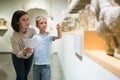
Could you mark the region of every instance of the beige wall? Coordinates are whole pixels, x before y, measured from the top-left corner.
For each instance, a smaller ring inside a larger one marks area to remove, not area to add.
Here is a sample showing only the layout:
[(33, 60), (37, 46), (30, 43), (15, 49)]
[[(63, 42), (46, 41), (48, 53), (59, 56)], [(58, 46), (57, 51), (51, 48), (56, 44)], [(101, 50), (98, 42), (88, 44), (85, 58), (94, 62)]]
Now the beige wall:
[(101, 37), (95, 32), (97, 31), (84, 31), (84, 50), (105, 50), (105, 43)]

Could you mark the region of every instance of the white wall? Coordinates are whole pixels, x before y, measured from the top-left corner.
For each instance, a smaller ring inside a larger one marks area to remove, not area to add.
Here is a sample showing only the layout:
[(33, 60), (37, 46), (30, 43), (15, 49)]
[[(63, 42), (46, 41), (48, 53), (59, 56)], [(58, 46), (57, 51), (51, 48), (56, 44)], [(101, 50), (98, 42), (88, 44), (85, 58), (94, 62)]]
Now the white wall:
[(12, 31), (13, 31), (11, 27), (11, 20), (13, 12), (17, 10), (22, 9), (21, 5), (21, 1), (19, 0), (1, 0), (0, 3), (0, 18), (5, 18), (5, 19), (7, 22), (7, 26), (8, 30), (7, 31), (2, 38), (2, 36), (0, 36), (0, 46), (1, 44), (0, 48), (0, 52), (7, 52), (11, 51), (10, 40), (10, 36), (12, 35)]
[(52, 0), (51, 6), (52, 4), (51, 8), (51, 12), (50, 12), (52, 15), (54, 19), (55, 24), (56, 23), (60, 22), (63, 18), (63, 11), (66, 10), (67, 10), (67, 0)]
[[(83, 59), (81, 62), (76, 56), (74, 50), (74, 39), (73, 35), (67, 34), (63, 34), (62, 41), (61, 39), (62, 46), (61, 44), (62, 48), (62, 52), (60, 56), (61, 64), (64, 74), (66, 80), (120, 80), (120, 77), (118, 77), (107, 70), (100, 65), (96, 63), (87, 57), (82, 54), (83, 58)], [(82, 47), (82, 44), (81, 45)]]
[(22, 4), (24, 4), (22, 6), (25, 11), (26, 9), (26, 11), (30, 9), (37, 8), (43, 9), (49, 12), (51, 7), (50, 2), (52, 1), (50, 0), (22, 0)]
[[(56, 29), (56, 24), (61, 22), (63, 18), (63, 11), (67, 10), (67, 0), (52, 0), (51, 5), (52, 5), (51, 8), (51, 12), (50, 13), (52, 17), (53, 15), (54, 21), (53, 19), (53, 23), (52, 26), (53, 24), (53, 28), (52, 32), (53, 34), (57, 34)], [(57, 40), (53, 42), (52, 52), (57, 52), (61, 53), (61, 45), (60, 41), (62, 40)]]

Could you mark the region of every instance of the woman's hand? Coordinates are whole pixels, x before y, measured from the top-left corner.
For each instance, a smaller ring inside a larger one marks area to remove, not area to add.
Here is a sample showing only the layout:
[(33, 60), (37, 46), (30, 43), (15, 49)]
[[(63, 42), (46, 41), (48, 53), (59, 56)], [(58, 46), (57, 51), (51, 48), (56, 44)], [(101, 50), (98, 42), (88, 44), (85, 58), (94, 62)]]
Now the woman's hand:
[(24, 48), (23, 51), (22, 51), (24, 56), (25, 56), (29, 53), (33, 53), (33, 48), (31, 48), (27, 47), (29, 48)]

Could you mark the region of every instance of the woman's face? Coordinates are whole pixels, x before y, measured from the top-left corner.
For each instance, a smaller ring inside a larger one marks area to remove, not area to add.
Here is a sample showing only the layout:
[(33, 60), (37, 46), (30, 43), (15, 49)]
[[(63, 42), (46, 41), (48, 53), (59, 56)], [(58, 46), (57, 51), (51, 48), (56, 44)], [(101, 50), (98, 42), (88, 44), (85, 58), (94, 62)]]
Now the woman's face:
[(22, 33), (26, 33), (28, 29), (29, 25), (28, 15), (26, 14), (22, 16), (21, 16), (18, 23), (20, 28), (20, 30)]

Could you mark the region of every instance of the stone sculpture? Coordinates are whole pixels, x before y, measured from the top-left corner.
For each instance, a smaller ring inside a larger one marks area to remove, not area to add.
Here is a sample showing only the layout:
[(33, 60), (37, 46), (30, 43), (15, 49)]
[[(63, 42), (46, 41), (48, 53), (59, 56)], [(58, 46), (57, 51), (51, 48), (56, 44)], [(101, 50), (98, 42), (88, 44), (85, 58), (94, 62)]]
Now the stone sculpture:
[(91, 4), (89, 5), (90, 9), (93, 13), (94, 14), (96, 15), (98, 21), (96, 30), (98, 34), (99, 35), (103, 38), (106, 44), (106, 52), (108, 55), (115, 56), (115, 57), (120, 59), (120, 7), (117, 3), (116, 4), (114, 0), (91, 0)]

